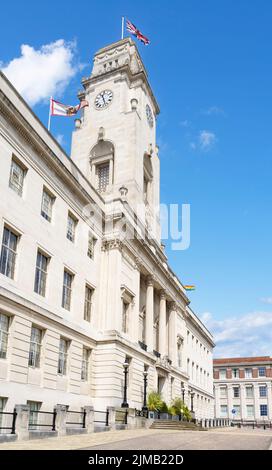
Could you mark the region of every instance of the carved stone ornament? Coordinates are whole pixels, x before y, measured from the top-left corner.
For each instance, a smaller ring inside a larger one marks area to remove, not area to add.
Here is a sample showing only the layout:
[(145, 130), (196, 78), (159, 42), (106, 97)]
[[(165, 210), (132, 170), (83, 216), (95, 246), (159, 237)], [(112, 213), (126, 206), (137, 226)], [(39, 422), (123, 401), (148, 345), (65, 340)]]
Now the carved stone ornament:
[(101, 246), (102, 251), (108, 251), (113, 249), (117, 249), (122, 250), (123, 243), (122, 242), (120, 239), (113, 239), (111, 240), (104, 240), (102, 243), (102, 248)]

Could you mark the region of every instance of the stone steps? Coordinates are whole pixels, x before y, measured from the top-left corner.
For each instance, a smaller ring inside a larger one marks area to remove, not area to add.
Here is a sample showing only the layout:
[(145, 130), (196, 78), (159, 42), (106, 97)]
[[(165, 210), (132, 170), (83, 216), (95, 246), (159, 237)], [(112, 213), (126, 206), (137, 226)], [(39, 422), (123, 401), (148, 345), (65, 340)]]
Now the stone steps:
[(207, 429), (199, 426), (193, 423), (188, 422), (165, 420), (155, 420), (150, 427), (150, 429), (154, 429), (175, 430), (187, 430), (202, 431), (206, 431)]

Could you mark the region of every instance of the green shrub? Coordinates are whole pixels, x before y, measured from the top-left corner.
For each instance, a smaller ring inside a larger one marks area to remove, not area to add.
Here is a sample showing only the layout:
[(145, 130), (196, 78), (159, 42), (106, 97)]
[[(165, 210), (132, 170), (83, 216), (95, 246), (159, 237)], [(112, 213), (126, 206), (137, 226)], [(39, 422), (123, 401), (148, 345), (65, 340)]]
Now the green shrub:
[(161, 408), (163, 404), (162, 398), (160, 393), (155, 391), (151, 391), (148, 395), (147, 404), (149, 410), (152, 411), (160, 411)]

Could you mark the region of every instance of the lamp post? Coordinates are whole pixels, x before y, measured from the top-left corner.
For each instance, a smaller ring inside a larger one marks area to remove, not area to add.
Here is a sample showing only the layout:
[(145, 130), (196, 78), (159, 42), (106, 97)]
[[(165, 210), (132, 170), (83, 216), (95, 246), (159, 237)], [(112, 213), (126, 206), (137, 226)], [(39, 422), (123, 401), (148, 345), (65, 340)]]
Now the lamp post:
[(191, 391), (190, 393), (191, 399), (191, 412), (194, 412), (193, 405), (193, 400), (195, 393)]
[(182, 395), (182, 399), (184, 405), (185, 403), (185, 389), (182, 385), (181, 389)]
[(121, 405), (122, 408), (128, 408), (129, 406), (129, 404), (127, 402), (127, 377), (129, 365), (128, 362), (126, 362), (123, 364), (124, 372), (124, 388), (123, 403)]
[(144, 395), (142, 411), (145, 412), (149, 411), (148, 410), (147, 403), (146, 404), (147, 394), (147, 379), (148, 373), (146, 370), (143, 372), (144, 380)]

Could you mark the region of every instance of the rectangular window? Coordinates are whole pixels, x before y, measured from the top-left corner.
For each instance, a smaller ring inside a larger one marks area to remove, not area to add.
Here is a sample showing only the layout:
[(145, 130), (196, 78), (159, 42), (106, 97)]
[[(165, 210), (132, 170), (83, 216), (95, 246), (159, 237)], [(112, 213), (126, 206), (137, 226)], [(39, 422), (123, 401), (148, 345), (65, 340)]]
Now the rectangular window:
[(183, 343), (179, 338), (177, 345), (177, 349), (178, 363), (178, 367), (181, 368), (182, 366), (182, 355)]
[(67, 371), (67, 359), (69, 343), (66, 339), (62, 338), (60, 338), (59, 349), (58, 372), (58, 374), (62, 375), (66, 375)]
[(246, 398), (253, 398), (253, 387), (251, 386), (247, 386), (246, 389)]
[(259, 389), (259, 397), (262, 398), (266, 398), (267, 396), (267, 387), (265, 386), (260, 386)]
[(227, 387), (220, 387), (220, 397), (222, 398), (226, 398), (227, 396)]
[(70, 310), (71, 306), (72, 283), (73, 279), (73, 275), (67, 271), (65, 269), (64, 271), (63, 286), (62, 303), (62, 307), (66, 309), (66, 310)]
[(268, 409), (266, 404), (262, 404), (261, 406), (260, 404), (260, 416), (267, 416), (268, 414)]
[(81, 376), (81, 380), (86, 382), (88, 381), (89, 371), (89, 364), (90, 350), (87, 348), (83, 347), (82, 358)]
[(84, 315), (84, 320), (85, 320), (89, 322), (91, 321), (91, 319), (92, 303), (93, 289), (86, 285), (85, 290), (85, 296)]
[(219, 378), (222, 379), (226, 379), (226, 369), (220, 369), (219, 372)]
[(35, 279), (34, 290), (36, 293), (42, 296), (45, 296), (46, 288), (47, 270), (49, 259), (50, 258), (43, 254), (38, 250), (37, 254), (36, 265)]
[(94, 259), (94, 249), (96, 241), (96, 238), (91, 234), (93, 233), (89, 232), (88, 239), (88, 246), (87, 255), (90, 259)]
[(78, 221), (76, 219), (72, 214), (68, 213), (67, 226), (67, 235), (66, 233), (67, 239), (68, 239), (72, 242), (76, 241), (75, 240), (75, 238), (76, 226)]
[(128, 332), (128, 321), (129, 307), (129, 303), (127, 303), (124, 301), (123, 300), (122, 313), (122, 330), (125, 334), (126, 333)]
[(234, 405), (233, 408), (233, 410), (235, 410), (233, 414), (235, 418), (236, 417), (239, 417), (240, 415), (240, 405)]
[(252, 378), (252, 369), (250, 368), (246, 368), (245, 371), (245, 378), (250, 379), (248, 378)]
[(233, 397), (235, 398), (239, 398), (240, 396), (240, 388), (238, 387), (233, 387)]
[(233, 369), (232, 370), (232, 374), (233, 378), (239, 378), (239, 369), (235, 368)]
[(52, 218), (52, 210), (55, 198), (44, 188), (43, 191), (42, 197), (41, 214), (47, 221), (51, 222)]
[(3, 237), (2, 242), (1, 256), (0, 263), (0, 272), (6, 276), (12, 279), (14, 278), (16, 258), (17, 251), (18, 239), (19, 238), (16, 234), (6, 227), (4, 227)]
[(258, 370), (259, 377), (266, 377), (266, 368), (264, 367), (259, 367)]
[(7, 353), (8, 338), (9, 324), (9, 318), (7, 315), (0, 313), (0, 358), (2, 359), (6, 359)]
[(227, 417), (228, 415), (228, 406), (226, 405), (221, 405), (220, 408), (220, 416), (223, 417)]
[(23, 191), (23, 186), (25, 174), (25, 170), (23, 166), (13, 159), (12, 158), (10, 174), (9, 187), (13, 189), (19, 196), (21, 196)]
[(27, 401), (27, 403), (30, 407), (29, 421), (29, 425), (30, 429), (31, 429), (35, 428), (38, 424), (38, 413), (41, 407), (42, 403), (40, 402), (31, 401)]
[(246, 409), (247, 417), (250, 418), (254, 417), (254, 406), (252, 405), (246, 405)]
[(110, 171), (109, 166), (109, 162), (108, 162), (97, 166), (98, 184), (98, 188), (99, 192), (104, 192), (107, 190), (109, 183), (109, 175)]
[(42, 330), (36, 327), (32, 326), (31, 333), (30, 345), (29, 356), (28, 365), (34, 368), (39, 368), (40, 366), (41, 347), (42, 339)]

